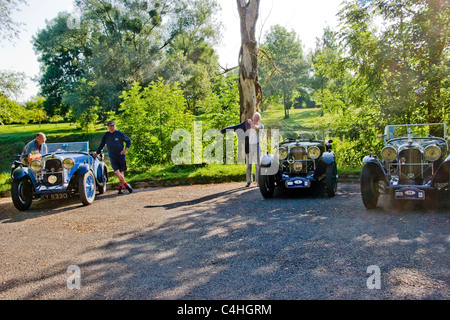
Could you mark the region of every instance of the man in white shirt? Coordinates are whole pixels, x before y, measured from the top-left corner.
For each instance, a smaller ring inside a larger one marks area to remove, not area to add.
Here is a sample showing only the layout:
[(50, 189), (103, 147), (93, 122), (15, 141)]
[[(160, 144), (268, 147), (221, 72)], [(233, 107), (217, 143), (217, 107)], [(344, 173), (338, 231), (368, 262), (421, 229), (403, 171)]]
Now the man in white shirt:
[(249, 152), (246, 156), (247, 169), (246, 173), (246, 177), (247, 183), (246, 187), (249, 187), (253, 181), (252, 166), (255, 165), (255, 182), (259, 187), (259, 175), (260, 165), (261, 149), (260, 145), (262, 129), (264, 129), (264, 124), (260, 123), (261, 117), (260, 113), (255, 112), (252, 119), (247, 120), (250, 126), (249, 143)]

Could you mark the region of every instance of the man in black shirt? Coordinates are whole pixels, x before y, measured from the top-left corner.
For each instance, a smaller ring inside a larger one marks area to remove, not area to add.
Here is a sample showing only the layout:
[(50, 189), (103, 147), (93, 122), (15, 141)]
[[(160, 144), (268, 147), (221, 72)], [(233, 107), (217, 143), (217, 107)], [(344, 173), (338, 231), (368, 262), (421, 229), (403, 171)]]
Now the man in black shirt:
[[(117, 176), (120, 182), (119, 189), (119, 194), (123, 194), (123, 187), (127, 188), (130, 193), (133, 192), (132, 187), (125, 181), (124, 172), (127, 170), (126, 159), (125, 155), (128, 151), (131, 145), (131, 139), (127, 135), (120, 131), (116, 130), (116, 125), (114, 121), (109, 121), (107, 125), (109, 131), (105, 133), (94, 157), (101, 153), (106, 144), (108, 152), (112, 167), (116, 176)], [(125, 142), (125, 148), (123, 147)]]

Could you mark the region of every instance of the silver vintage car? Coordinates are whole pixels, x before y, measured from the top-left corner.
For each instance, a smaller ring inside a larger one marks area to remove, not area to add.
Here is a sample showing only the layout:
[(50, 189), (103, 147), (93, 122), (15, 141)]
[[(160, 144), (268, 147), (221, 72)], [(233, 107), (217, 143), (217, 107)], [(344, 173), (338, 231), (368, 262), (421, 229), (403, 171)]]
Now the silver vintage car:
[(448, 129), (446, 123), (428, 124), (387, 125), (383, 136), (385, 141), (385, 146), (382, 150), (380, 157), (376, 155), (368, 155), (363, 160), (364, 164), (361, 175), (361, 191), (363, 204), (368, 209), (372, 209), (377, 206), (380, 194), (389, 193), (396, 199), (424, 201), (428, 196), (437, 196), (440, 200), (448, 201), (450, 197), (450, 163)]

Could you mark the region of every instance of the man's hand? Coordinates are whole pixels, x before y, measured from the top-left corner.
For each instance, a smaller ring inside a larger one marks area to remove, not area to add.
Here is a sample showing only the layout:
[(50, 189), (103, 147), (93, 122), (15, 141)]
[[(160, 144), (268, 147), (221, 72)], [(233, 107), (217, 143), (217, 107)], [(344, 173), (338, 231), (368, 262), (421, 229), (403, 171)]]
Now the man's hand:
[(120, 154), (123, 155), (125, 155), (128, 151), (130, 149), (126, 148), (122, 150)]
[(41, 154), (31, 154), (33, 155), (28, 155), (28, 162), (31, 163), (31, 161), (38, 159), (38, 161), (41, 157)]

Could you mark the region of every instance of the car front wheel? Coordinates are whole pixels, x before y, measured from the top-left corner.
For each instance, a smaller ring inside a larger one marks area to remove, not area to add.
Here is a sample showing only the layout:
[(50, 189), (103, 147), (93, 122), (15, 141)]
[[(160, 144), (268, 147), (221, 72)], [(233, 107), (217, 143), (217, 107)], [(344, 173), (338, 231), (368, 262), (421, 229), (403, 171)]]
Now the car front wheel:
[(260, 172), (259, 183), (260, 191), (264, 198), (272, 198), (275, 190), (275, 185), (274, 176), (272, 175), (268, 175), (267, 173), (268, 169), (266, 168), (261, 168)]
[(95, 199), (96, 186), (95, 179), (93, 173), (89, 171), (80, 177), (78, 186), (79, 196), (82, 203), (87, 206), (93, 203)]
[(32, 203), (32, 185), (28, 178), (26, 177), (21, 179), (12, 181), (11, 190), (11, 195), (14, 206), (20, 211), (24, 211), (29, 209)]
[(380, 193), (379, 190), (379, 179), (373, 167), (371, 166), (365, 165), (362, 170), (361, 177), (361, 189), (362, 199), (364, 206), (368, 209), (373, 209), (377, 206)]

